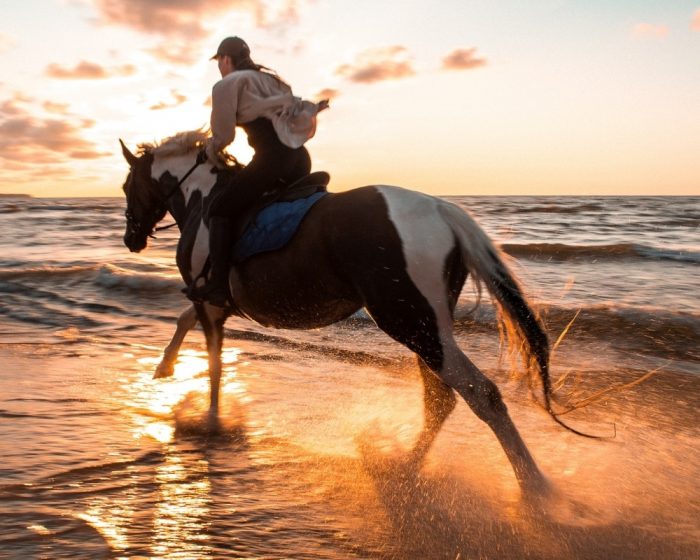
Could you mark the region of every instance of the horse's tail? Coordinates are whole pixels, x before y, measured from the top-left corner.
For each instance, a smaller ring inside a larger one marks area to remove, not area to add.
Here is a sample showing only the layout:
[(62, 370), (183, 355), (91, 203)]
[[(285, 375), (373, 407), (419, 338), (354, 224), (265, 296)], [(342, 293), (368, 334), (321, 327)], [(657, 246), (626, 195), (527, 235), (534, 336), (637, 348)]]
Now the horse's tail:
[(538, 377), (543, 389), (543, 406), (556, 422), (571, 432), (584, 436), (589, 436), (570, 427), (560, 420), (552, 408), (552, 386), (549, 373), (550, 351), (549, 342), (541, 320), (528, 303), (517, 281), (506, 265), (503, 255), (473, 218), (457, 206), (449, 203), (439, 205), (439, 211), (456, 236), (461, 252), (463, 262), (479, 291), (483, 284), (495, 301), (501, 330), (505, 335), (511, 348), (520, 352), (528, 373), (531, 390)]

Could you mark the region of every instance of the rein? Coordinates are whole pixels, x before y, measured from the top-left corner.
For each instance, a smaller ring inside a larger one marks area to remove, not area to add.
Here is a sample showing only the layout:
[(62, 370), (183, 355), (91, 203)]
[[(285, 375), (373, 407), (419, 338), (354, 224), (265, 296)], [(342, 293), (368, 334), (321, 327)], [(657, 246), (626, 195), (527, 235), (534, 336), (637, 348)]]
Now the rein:
[[(186, 179), (194, 172), (197, 167), (207, 161), (206, 151), (202, 148), (198, 153), (194, 164), (177, 183), (166, 195), (163, 201), (163, 204), (167, 203), (170, 198), (178, 191)], [(161, 226), (155, 227), (154, 232), (157, 232), (172, 228), (178, 224), (175, 222), (166, 226)], [(150, 238), (157, 239), (153, 234), (149, 234)]]
[(164, 202), (167, 202), (180, 188), (186, 179), (194, 172), (197, 167), (207, 161), (206, 151), (203, 149), (198, 152), (198, 153), (194, 164), (170, 191), (165, 197)]

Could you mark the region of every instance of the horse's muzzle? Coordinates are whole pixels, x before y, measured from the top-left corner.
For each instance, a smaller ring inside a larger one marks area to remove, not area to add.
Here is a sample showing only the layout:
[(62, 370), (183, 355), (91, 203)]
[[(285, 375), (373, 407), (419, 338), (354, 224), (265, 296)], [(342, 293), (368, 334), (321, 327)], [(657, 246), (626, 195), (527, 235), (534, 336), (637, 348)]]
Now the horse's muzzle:
[(147, 245), (147, 241), (146, 237), (137, 236), (128, 234), (125, 234), (123, 240), (126, 247), (133, 253), (138, 253), (142, 251)]

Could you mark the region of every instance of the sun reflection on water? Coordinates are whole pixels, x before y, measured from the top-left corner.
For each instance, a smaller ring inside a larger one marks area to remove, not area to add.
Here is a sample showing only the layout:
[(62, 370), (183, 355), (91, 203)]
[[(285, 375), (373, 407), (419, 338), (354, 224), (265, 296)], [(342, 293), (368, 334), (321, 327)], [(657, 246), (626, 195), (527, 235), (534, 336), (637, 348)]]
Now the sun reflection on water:
[[(209, 391), (208, 360), (206, 352), (188, 349), (182, 350), (174, 367), (174, 373), (171, 378), (154, 380), (153, 371), (161, 359), (157, 357), (141, 357), (136, 360), (140, 370), (134, 380), (130, 380), (127, 390), (131, 397), (129, 404), (133, 412), (134, 438), (140, 438), (146, 436), (167, 444), (174, 439), (176, 428), (176, 413), (179, 408), (188, 408), (187, 415), (195, 414), (204, 415), (208, 408)], [(229, 348), (222, 351), (222, 395), (234, 395), (242, 403), (250, 400), (246, 387), (238, 377), (238, 357), (241, 352), (239, 348)]]
[[(100, 533), (115, 554), (129, 551), (133, 545), (131, 538), (136, 542), (143, 538), (144, 531), (150, 534), (148, 548), (152, 558), (198, 558), (211, 556), (210, 525), (212, 490), (209, 461), (200, 454), (183, 453), (175, 440), (176, 426), (182, 409), (196, 403), (197, 413), (204, 417), (208, 409), (209, 393), (208, 362), (206, 353), (194, 350), (183, 350), (174, 369), (174, 375), (168, 379), (152, 379), (153, 371), (160, 359), (152, 357), (132, 358), (138, 365), (136, 376), (122, 382), (128, 396), (125, 403), (133, 421), (133, 434), (135, 438), (149, 437), (165, 445), (161, 463), (129, 466), (131, 483), (124, 499), (120, 500), (113, 495), (106, 496), (98, 493), (91, 497), (89, 505), (75, 516)], [(237, 402), (248, 402), (247, 387), (238, 379), (240, 349), (232, 348), (223, 351), (222, 394), (234, 394)], [(138, 515), (153, 525), (133, 524), (133, 518)], [(37, 525), (30, 528), (38, 535), (47, 530)]]
[(179, 455), (168, 455), (164, 464), (158, 467), (155, 480), (159, 485), (159, 497), (157, 501), (154, 523), (155, 540), (152, 551), (158, 556), (168, 558), (177, 552), (177, 557), (203, 557), (208, 550), (207, 518), (209, 514), (209, 497), (211, 493), (211, 483), (208, 476), (208, 466), (206, 461), (189, 462), (186, 466)]

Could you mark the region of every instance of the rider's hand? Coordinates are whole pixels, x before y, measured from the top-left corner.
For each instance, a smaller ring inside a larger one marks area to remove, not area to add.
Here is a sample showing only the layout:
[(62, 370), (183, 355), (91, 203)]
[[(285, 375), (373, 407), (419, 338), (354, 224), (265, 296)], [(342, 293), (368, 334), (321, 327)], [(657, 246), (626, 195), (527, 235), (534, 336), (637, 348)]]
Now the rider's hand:
[(220, 169), (227, 168), (225, 163), (220, 156), (218, 152), (214, 147), (213, 142), (211, 138), (209, 138), (206, 143), (205, 150), (207, 157), (207, 162), (215, 166)]

